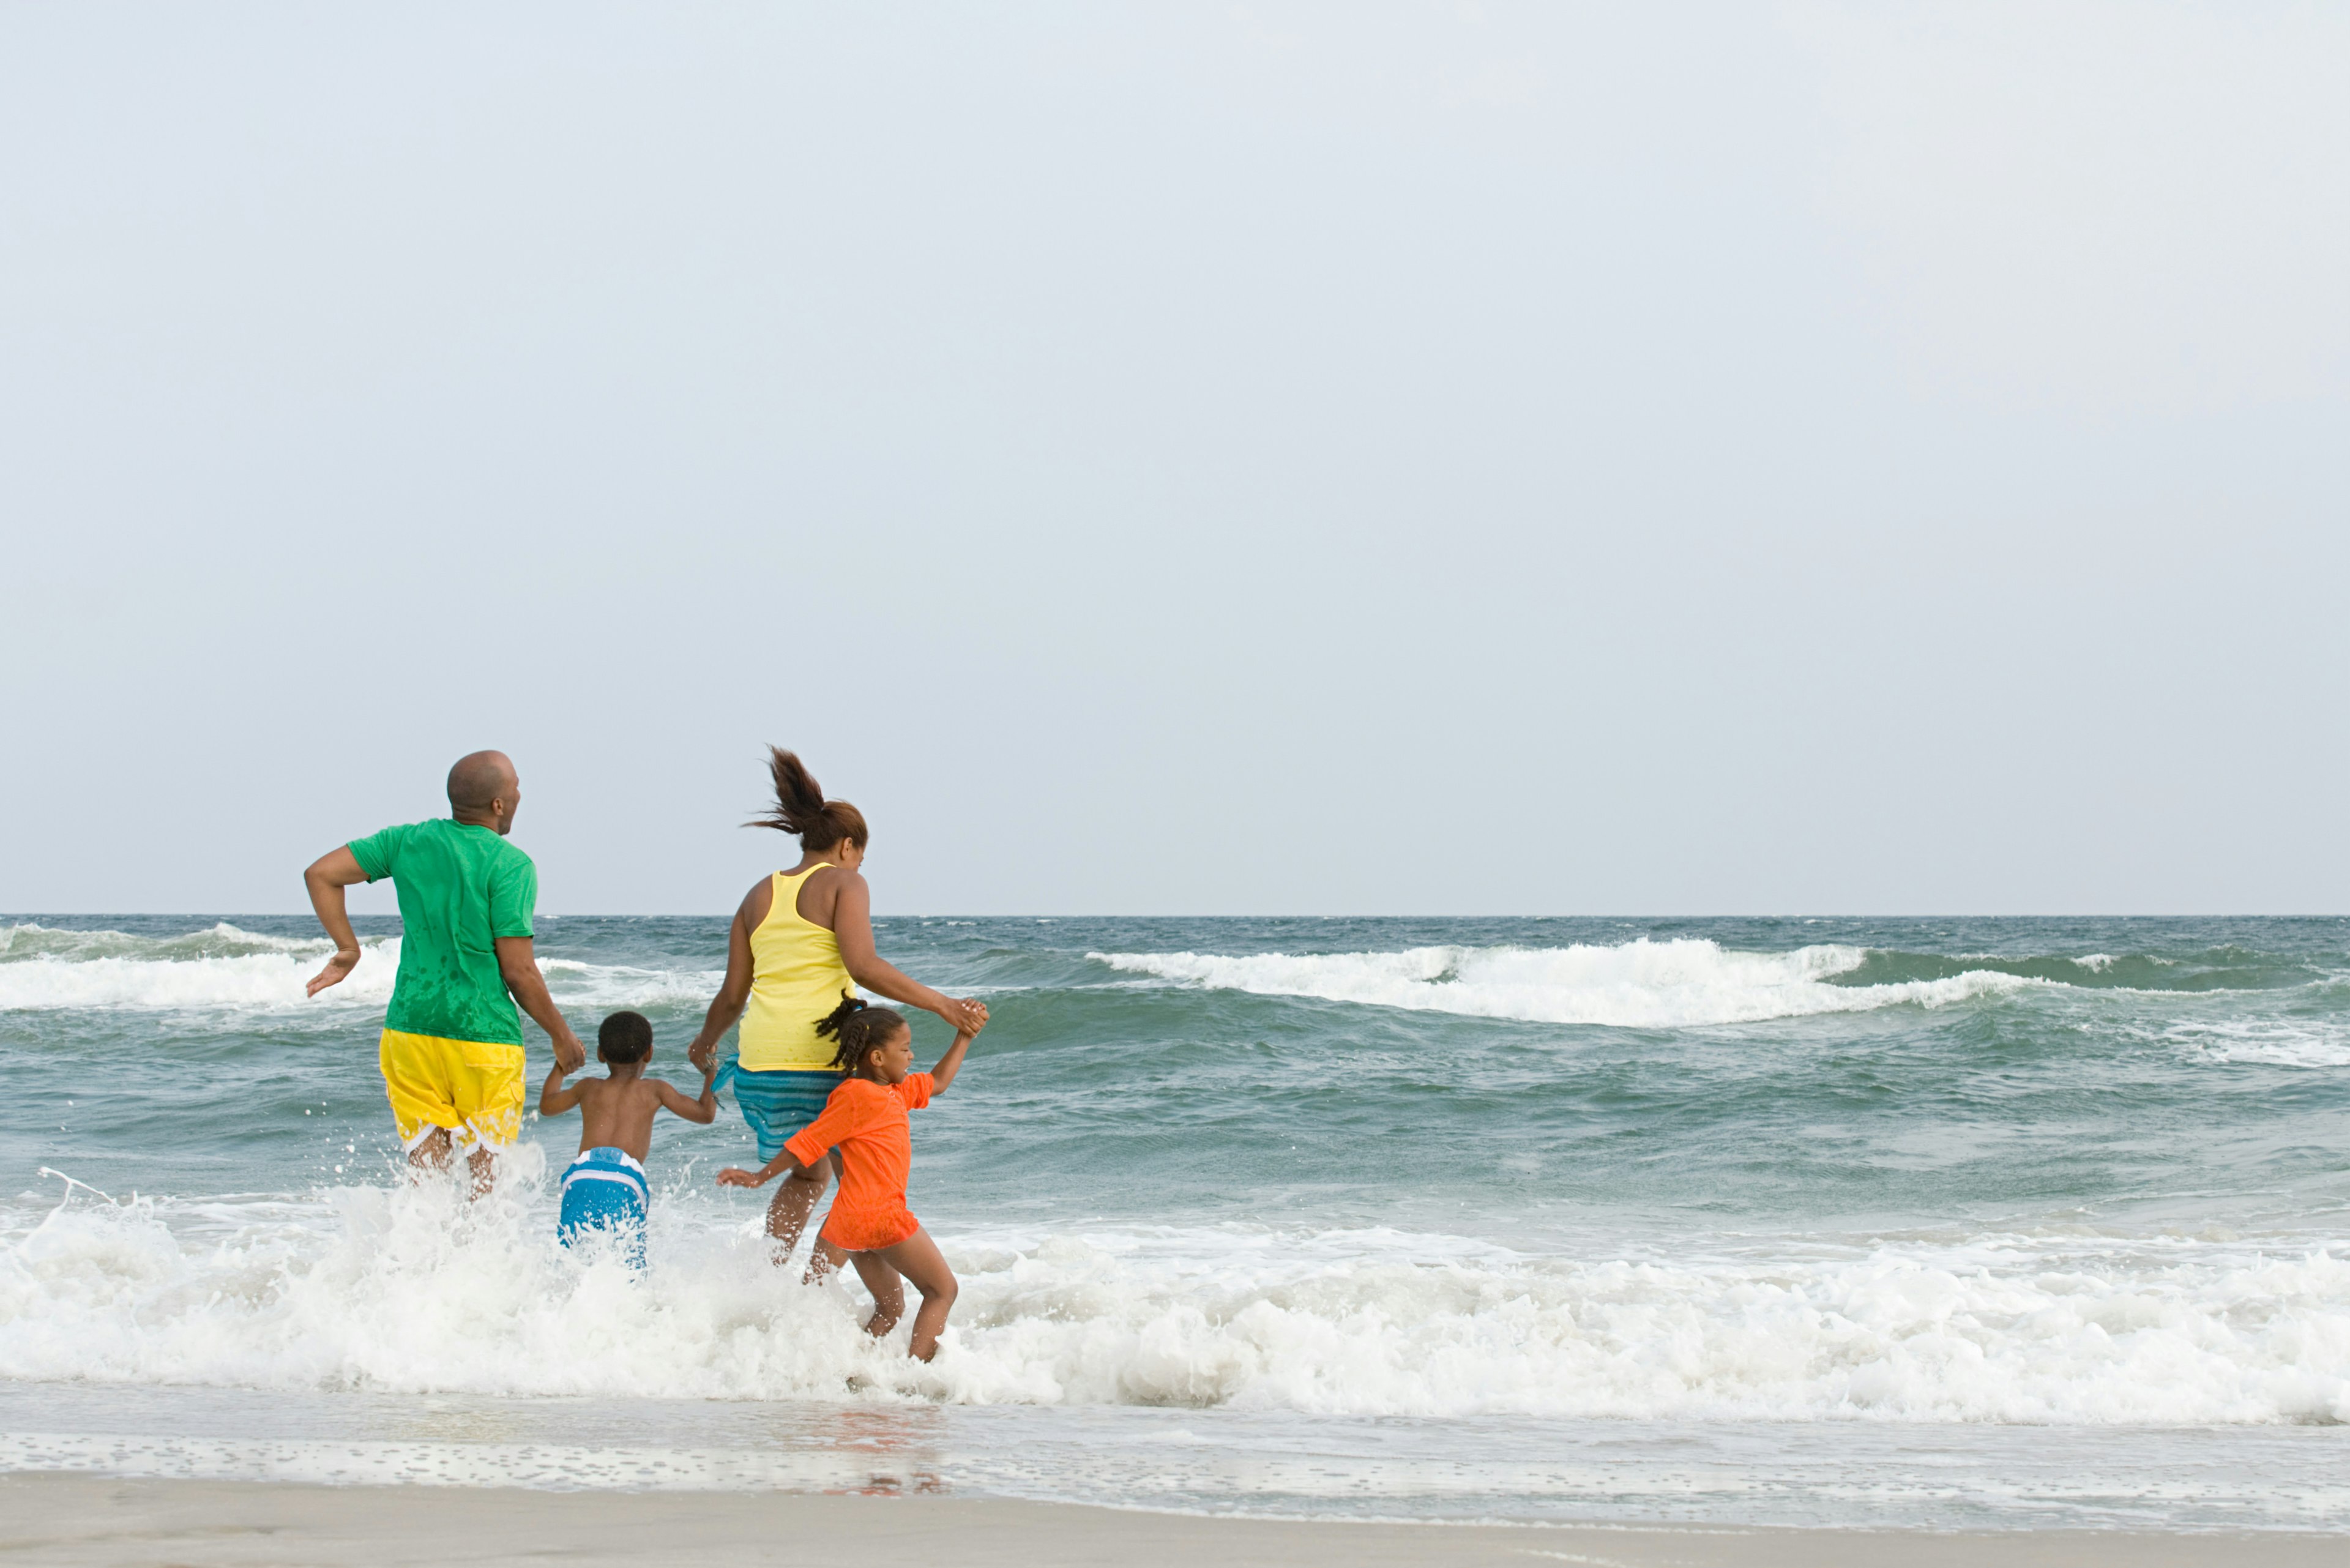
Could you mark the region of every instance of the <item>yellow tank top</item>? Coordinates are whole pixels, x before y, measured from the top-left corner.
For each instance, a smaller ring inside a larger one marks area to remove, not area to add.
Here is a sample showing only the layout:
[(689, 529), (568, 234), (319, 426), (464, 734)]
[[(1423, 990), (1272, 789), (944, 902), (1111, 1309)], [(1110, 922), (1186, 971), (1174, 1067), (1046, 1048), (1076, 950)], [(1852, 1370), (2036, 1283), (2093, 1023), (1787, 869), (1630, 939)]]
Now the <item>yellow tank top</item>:
[(834, 933), (798, 916), (795, 900), (801, 883), (823, 864), (797, 876), (778, 872), (772, 878), (771, 910), (749, 937), (754, 972), (753, 986), (740, 1026), (740, 1068), (754, 1071), (831, 1069), (835, 1050), (832, 1041), (816, 1036), (815, 1024), (837, 1006), (844, 993), (854, 993), (854, 983), (844, 965)]

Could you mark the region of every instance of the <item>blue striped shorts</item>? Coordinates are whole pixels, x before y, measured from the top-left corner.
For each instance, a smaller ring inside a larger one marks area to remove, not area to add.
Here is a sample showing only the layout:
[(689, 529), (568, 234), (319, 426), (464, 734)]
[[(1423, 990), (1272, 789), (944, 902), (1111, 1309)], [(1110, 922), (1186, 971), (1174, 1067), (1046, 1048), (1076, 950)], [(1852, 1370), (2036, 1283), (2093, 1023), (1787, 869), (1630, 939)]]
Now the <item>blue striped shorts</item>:
[(591, 1232), (607, 1232), (619, 1245), (623, 1257), (635, 1267), (644, 1267), (649, 1189), (641, 1163), (619, 1148), (607, 1146), (583, 1150), (563, 1175), (558, 1234), (563, 1245), (570, 1247)]
[(745, 1122), (755, 1137), (760, 1162), (771, 1161), (783, 1151), (785, 1141), (816, 1118), (846, 1075), (837, 1071), (781, 1070), (761, 1071), (742, 1069), (738, 1058), (727, 1060), (714, 1082), (716, 1086), (730, 1086)]

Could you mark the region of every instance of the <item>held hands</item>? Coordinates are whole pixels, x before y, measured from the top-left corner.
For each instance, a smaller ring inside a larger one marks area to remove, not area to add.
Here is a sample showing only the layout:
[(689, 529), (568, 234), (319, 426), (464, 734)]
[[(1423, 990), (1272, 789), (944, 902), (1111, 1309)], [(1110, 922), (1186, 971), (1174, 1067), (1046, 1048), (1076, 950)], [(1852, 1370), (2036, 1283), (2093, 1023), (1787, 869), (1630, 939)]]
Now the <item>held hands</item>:
[(317, 976), (307, 982), (306, 995), (314, 998), (319, 992), (342, 981), (359, 962), (362, 955), (358, 948), (337, 950)]
[(938, 1015), (962, 1033), (974, 1034), (986, 1025), (989, 1014), (985, 1005), (973, 998), (955, 999), (946, 999)]
[(761, 1174), (732, 1167), (721, 1169), (716, 1178), (717, 1185), (743, 1188), (756, 1188), (764, 1185), (765, 1179)]
[(587, 1054), (584, 1045), (573, 1033), (567, 1028), (562, 1037), (552, 1040), (555, 1059), (558, 1068), (566, 1075), (577, 1071), (586, 1064)]

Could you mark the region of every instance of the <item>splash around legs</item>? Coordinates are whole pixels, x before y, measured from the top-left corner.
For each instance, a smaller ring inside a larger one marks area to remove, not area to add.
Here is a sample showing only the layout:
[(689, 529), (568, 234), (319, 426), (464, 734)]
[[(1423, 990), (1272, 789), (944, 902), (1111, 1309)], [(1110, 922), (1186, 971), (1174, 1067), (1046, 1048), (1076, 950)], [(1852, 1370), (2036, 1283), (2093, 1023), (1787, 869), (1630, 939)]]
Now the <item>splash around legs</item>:
[(819, 1282), (837, 1272), (843, 1261), (850, 1261), (874, 1299), (876, 1310), (864, 1327), (875, 1339), (886, 1336), (904, 1315), (903, 1282), (910, 1281), (922, 1298), (911, 1332), (909, 1355), (925, 1363), (931, 1360), (959, 1291), (954, 1275), (928, 1231), (918, 1227), (910, 1237), (889, 1246), (851, 1252), (820, 1238), (805, 1279)]
[[(448, 1128), (435, 1127), (407, 1151), (411, 1172), (417, 1175), (445, 1173), (452, 1164), (452, 1138)], [(496, 1181), (496, 1159), (494, 1151), (485, 1144), (476, 1144), (466, 1157), (471, 1178), (470, 1197), (476, 1200), (489, 1194)]]

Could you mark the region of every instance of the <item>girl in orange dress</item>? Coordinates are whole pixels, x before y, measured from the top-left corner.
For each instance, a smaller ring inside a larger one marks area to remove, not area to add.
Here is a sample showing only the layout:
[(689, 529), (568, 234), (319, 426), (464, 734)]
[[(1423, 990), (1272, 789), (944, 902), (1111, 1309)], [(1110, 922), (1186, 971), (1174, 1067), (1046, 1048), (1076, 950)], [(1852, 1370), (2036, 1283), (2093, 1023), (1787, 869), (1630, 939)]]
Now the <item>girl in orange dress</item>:
[(816, 1025), (816, 1033), (836, 1042), (835, 1067), (847, 1075), (816, 1119), (785, 1143), (783, 1151), (756, 1172), (728, 1167), (716, 1177), (720, 1185), (756, 1188), (785, 1170), (808, 1170), (837, 1147), (841, 1170), (838, 1193), (818, 1238), (808, 1278), (823, 1278), (848, 1259), (874, 1297), (875, 1310), (865, 1329), (876, 1338), (889, 1334), (903, 1314), (903, 1281), (910, 1280), (922, 1297), (911, 1331), (910, 1355), (931, 1361), (957, 1293), (957, 1283), (936, 1244), (906, 1207), (906, 1185), (910, 1165), (910, 1113), (950, 1087), (980, 1024), (962, 1028), (931, 1073), (912, 1072), (911, 1031), (901, 1014), (848, 996)]

